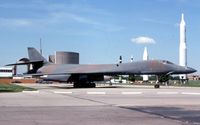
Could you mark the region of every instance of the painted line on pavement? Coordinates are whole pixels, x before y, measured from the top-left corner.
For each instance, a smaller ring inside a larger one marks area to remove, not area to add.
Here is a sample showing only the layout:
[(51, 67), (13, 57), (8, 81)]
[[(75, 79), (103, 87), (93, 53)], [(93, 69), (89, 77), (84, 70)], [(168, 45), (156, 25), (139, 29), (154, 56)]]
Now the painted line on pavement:
[(21, 91), (24, 93), (39, 93), (39, 91)]
[(138, 95), (143, 93), (141, 92), (121, 92), (121, 94), (126, 95)]
[(183, 92), (180, 94), (187, 95), (200, 95), (200, 93), (193, 93), (187, 92)]
[(72, 94), (72, 92), (68, 91), (67, 92), (65, 91), (54, 91), (55, 94)]
[(105, 92), (87, 92), (87, 94), (92, 95), (105, 95), (107, 93)]
[(178, 92), (157, 92), (158, 95), (165, 95), (163, 94), (169, 95), (178, 94)]

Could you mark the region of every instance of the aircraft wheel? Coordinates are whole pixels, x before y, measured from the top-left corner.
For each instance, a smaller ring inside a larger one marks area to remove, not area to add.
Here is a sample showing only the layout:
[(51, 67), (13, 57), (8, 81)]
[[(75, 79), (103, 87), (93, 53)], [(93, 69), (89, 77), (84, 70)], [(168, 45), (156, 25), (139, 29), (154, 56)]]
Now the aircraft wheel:
[(75, 88), (81, 88), (82, 87), (80, 83), (74, 83), (73, 86)]
[(87, 83), (87, 85), (86, 83), (84, 87), (87, 88), (95, 88), (96, 86), (96, 84), (94, 83)]
[(75, 88), (95, 88), (96, 86), (96, 84), (94, 83), (82, 83), (76, 82), (78, 83), (75, 82), (73, 86)]
[(161, 87), (160, 86), (159, 84), (155, 84), (157, 85), (153, 85), (155, 86), (153, 87), (157, 89)]
[(90, 84), (91, 88), (95, 88), (96, 86), (96, 84), (94, 83), (92, 83)]

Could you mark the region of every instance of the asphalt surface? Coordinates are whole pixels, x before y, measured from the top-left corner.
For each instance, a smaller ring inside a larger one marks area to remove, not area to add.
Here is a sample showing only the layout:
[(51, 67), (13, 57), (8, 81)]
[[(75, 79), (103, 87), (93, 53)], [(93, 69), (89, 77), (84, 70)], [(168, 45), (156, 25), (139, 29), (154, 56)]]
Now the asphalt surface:
[(0, 93), (0, 125), (71, 125), (79, 125), (77, 124), (86, 125), (128, 125), (132, 124), (143, 125), (158, 125), (162, 124), (175, 125), (200, 125), (200, 88), (178, 87), (161, 87), (161, 89), (155, 89), (151, 86), (125, 86), (105, 87), (101, 86), (98, 88), (76, 89), (70, 87), (63, 84), (57, 84), (43, 85), (35, 84), (33, 85), (27, 85), (38, 89), (38, 91), (30, 92), (25, 91), (20, 93)]

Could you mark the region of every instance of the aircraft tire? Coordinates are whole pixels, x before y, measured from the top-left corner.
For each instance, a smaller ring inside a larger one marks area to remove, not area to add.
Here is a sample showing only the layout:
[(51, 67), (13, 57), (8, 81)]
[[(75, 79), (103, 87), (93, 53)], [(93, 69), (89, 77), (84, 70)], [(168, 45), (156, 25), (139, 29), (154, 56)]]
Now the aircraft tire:
[(78, 82), (77, 82), (73, 84), (73, 87), (76, 88), (95, 88), (96, 86), (96, 84), (94, 83), (82, 83), (82, 84)]
[(95, 88), (96, 86), (96, 84), (95, 83), (91, 83), (90, 86), (91, 88)]
[(96, 86), (96, 84), (94, 83), (86, 83), (86, 85), (85, 83), (83, 87), (86, 88), (95, 88)]
[(157, 84), (155, 85), (154, 86), (155, 90), (156, 89), (160, 88), (160, 86), (161, 85)]
[(75, 88), (81, 88), (83, 86), (79, 83), (74, 83), (73, 86)]

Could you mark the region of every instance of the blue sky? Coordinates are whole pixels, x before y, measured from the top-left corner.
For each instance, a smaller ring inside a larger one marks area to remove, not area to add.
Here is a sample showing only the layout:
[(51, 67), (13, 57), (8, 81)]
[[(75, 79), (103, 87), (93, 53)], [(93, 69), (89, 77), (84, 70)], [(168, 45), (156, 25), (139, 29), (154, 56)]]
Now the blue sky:
[(94, 63), (117, 63), (119, 55), (123, 55), (123, 62), (129, 62), (132, 55), (135, 60), (141, 60), (143, 54), (144, 44), (137, 44), (132, 42), (131, 40), (138, 37), (145, 36), (151, 38), (155, 41), (155, 44), (147, 44), (150, 59), (164, 59), (169, 60), (175, 63), (178, 63), (179, 47), (179, 24), (181, 16), (181, 12), (185, 14), (185, 18), (187, 30), (188, 61), (188, 65), (197, 69), (200, 70), (200, 59), (198, 56), (200, 43), (199, 39), (200, 27), (200, 0), (16, 0), (0, 0), (0, 57), (0, 66), (10, 63), (16, 62), (20, 57), (27, 57), (27, 52), (26, 48), (29, 46), (39, 48), (39, 39), (42, 38), (44, 56), (47, 57), (47, 55), (52, 54), (57, 50), (62, 51), (75, 51), (80, 53), (80, 62), (89, 64)]

